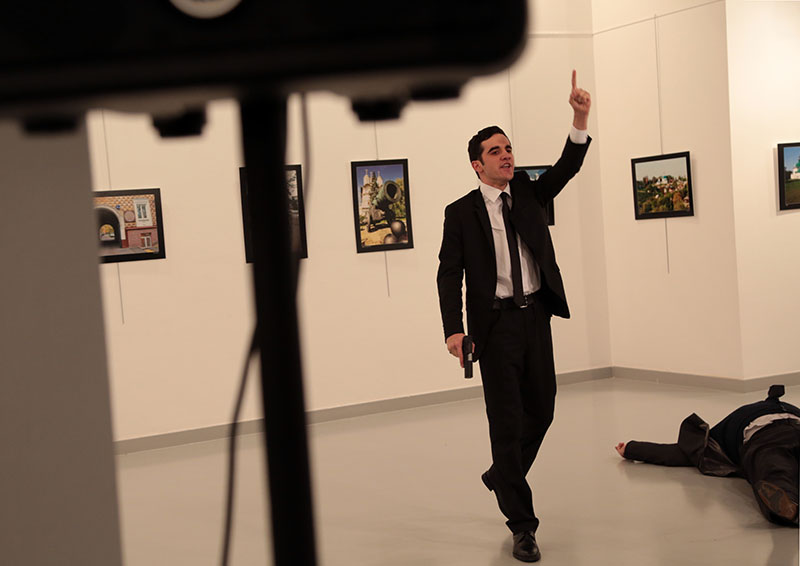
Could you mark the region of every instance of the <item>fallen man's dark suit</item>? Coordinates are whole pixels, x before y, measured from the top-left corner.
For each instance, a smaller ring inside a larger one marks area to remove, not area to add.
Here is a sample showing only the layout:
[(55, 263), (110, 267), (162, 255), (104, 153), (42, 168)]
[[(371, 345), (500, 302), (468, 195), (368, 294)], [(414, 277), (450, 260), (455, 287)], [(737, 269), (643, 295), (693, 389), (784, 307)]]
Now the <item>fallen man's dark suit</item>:
[[(627, 459), (668, 466), (695, 466), (702, 474), (714, 476), (737, 476), (747, 479), (753, 490), (760, 509), (767, 519), (777, 524), (798, 526), (798, 462), (800, 458), (800, 408), (779, 400), (785, 391), (783, 385), (772, 385), (765, 400), (742, 406), (734, 411), (712, 428), (694, 412), (681, 423), (677, 444), (671, 444), (631, 441), (625, 444), (624, 455)], [(760, 427), (755, 423), (756, 431), (745, 441), (745, 430), (758, 419), (769, 415), (781, 416)]]

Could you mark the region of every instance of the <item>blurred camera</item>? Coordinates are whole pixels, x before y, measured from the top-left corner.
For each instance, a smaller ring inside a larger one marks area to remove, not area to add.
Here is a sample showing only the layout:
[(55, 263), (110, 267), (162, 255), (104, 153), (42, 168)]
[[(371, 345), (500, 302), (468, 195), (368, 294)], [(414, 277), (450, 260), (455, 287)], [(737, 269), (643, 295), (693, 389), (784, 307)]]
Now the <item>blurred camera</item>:
[(456, 97), (462, 85), (472, 76), (495, 72), (509, 65), (523, 49), (527, 25), (527, 0), (407, 0), (401, 3), (384, 3), (362, 0), (273, 2), (261, 0), (101, 0), (53, 3), (49, 0), (0, 1), (6, 5), (0, 25), (0, 113), (26, 116), (41, 128), (69, 126), (70, 116), (93, 106), (168, 115), (201, 109), (208, 99), (227, 97), (241, 98), (252, 93), (281, 93), (326, 89), (349, 97), (357, 114), (366, 120), (395, 117), (407, 100)]

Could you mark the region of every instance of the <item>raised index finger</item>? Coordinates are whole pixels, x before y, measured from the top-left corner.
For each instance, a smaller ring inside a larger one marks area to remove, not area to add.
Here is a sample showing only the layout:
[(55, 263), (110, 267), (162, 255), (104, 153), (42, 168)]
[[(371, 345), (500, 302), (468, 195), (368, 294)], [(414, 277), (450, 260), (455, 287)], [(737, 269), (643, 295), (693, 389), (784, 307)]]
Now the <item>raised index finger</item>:
[(577, 87), (576, 80), (576, 74), (577, 74), (575, 69), (573, 69), (572, 74), (572, 87), (573, 91)]

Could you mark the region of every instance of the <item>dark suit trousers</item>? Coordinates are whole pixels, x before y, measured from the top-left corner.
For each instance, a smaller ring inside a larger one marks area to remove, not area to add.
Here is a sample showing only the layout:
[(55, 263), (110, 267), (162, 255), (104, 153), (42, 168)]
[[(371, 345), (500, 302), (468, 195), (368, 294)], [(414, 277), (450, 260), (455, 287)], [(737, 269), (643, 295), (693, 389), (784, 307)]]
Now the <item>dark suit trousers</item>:
[(800, 457), (800, 423), (788, 419), (774, 422), (755, 433), (743, 447), (741, 453), (741, 465), (747, 479), (753, 488), (759, 507), (766, 518), (772, 522), (780, 524), (788, 524), (786, 521), (775, 515), (766, 507), (756, 491), (758, 482), (767, 481), (783, 489), (793, 502), (798, 503), (798, 464)]
[(532, 493), (526, 478), (553, 418), (556, 392), (556, 386), (550, 325), (550, 315), (539, 300), (524, 309), (499, 310), (499, 318), (490, 331), (479, 361), (481, 370), (493, 461), (489, 474), (501, 512), (507, 517), (507, 525), (512, 532), (535, 531), (540, 523), (534, 512)]

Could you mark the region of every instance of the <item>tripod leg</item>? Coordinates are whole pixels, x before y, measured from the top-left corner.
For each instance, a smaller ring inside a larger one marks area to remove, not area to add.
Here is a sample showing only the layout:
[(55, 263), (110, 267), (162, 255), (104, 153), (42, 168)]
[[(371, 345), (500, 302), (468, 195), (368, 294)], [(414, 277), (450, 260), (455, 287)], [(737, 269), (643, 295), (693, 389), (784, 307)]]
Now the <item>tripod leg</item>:
[(286, 99), (264, 97), (241, 100), (240, 104), (243, 140), (252, 232), (255, 297), (260, 355), (267, 461), (268, 468), (275, 566), (315, 566), (316, 558), (305, 414), (296, 303), (297, 260), (291, 245), (288, 201), (284, 166), (286, 134)]

